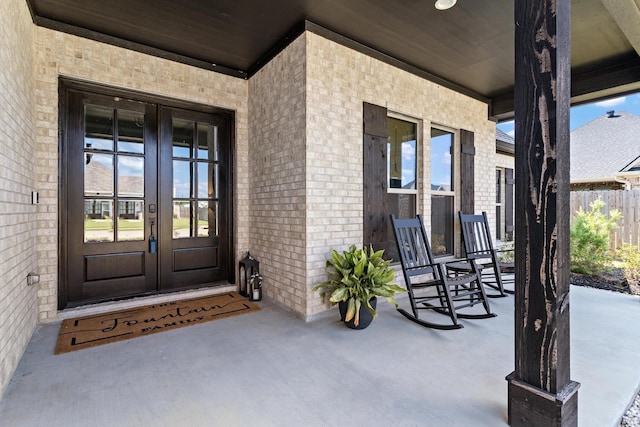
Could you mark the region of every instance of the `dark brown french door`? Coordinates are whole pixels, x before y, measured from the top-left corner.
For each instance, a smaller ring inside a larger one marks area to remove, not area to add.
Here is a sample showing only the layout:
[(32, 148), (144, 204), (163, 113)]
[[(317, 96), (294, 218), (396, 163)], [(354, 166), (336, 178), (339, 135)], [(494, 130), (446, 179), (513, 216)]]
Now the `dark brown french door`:
[(107, 300), (205, 285), (229, 279), (230, 227), (230, 115), (163, 106), (157, 103), (133, 101), (111, 96), (69, 89), (66, 95), (66, 133), (62, 141), (61, 246), (60, 308)]

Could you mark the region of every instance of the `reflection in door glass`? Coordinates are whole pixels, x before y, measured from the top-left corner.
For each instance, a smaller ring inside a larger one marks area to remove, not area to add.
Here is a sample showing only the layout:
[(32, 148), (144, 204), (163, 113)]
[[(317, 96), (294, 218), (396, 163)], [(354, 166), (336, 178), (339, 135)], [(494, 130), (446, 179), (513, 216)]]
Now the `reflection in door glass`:
[(191, 162), (187, 161), (181, 161), (173, 160), (173, 198), (190, 198), (192, 193), (191, 178)]
[(198, 123), (198, 152), (197, 159), (213, 160), (215, 161), (218, 159), (217, 154), (217, 127), (208, 124)]
[(85, 106), (85, 129), (84, 146), (87, 149), (102, 150), (113, 150), (113, 109), (105, 108), (89, 105)]
[(210, 163), (198, 163), (198, 171), (197, 175), (198, 183), (198, 198), (206, 198), (213, 197), (213, 182), (211, 178), (212, 172), (213, 167), (214, 169), (214, 164)]
[(173, 238), (187, 238), (192, 237), (191, 232), (191, 201), (173, 201)]
[(113, 213), (113, 207), (112, 200), (102, 199), (85, 199), (84, 206), (84, 242), (114, 242)]
[(213, 201), (199, 201), (198, 204), (197, 215), (198, 233), (198, 237), (217, 236), (217, 223), (216, 219), (217, 215), (217, 202)]
[(177, 119), (173, 119), (173, 203), (174, 215), (173, 238), (207, 237), (217, 235), (218, 195), (218, 127), (211, 124)]
[(85, 158), (84, 192), (86, 196), (114, 196), (114, 164), (113, 155), (109, 154), (90, 153), (86, 153)]
[(123, 197), (144, 197), (144, 157), (139, 157), (128, 156), (122, 155), (118, 155), (118, 196)]
[(144, 202), (140, 200), (119, 200), (118, 205), (118, 224), (117, 241), (135, 241), (144, 240)]
[(191, 148), (193, 147), (194, 133), (194, 121), (189, 121), (177, 119), (173, 119), (173, 157), (191, 158)]
[(143, 142), (144, 132), (144, 113), (118, 110), (118, 151), (131, 153), (142, 154), (144, 153), (144, 146)]

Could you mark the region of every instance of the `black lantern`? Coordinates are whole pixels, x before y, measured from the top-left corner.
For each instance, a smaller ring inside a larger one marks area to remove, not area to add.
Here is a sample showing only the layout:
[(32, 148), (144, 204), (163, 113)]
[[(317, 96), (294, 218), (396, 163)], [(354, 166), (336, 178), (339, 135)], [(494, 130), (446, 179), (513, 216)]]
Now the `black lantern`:
[(249, 283), (249, 301), (262, 301), (262, 286), (263, 278), (259, 273), (255, 273), (250, 276)]
[(247, 256), (239, 261), (238, 288), (239, 293), (243, 296), (247, 297), (251, 297), (249, 286), (249, 278), (254, 275), (259, 273), (259, 262), (252, 256), (247, 251)]

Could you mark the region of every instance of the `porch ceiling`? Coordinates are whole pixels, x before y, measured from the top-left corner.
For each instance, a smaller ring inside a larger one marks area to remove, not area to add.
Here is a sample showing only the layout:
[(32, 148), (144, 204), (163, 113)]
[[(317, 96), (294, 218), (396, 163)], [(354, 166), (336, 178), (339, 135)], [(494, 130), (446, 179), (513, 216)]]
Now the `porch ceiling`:
[[(514, 22), (513, 0), (460, 0), (454, 8), (440, 13), (434, 7), (434, 0), (268, 0), (60, 0), (27, 0), (36, 24), (245, 78), (259, 69), (282, 46), (304, 29), (331, 35), (344, 43), (344, 37), (359, 44), (361, 48), (377, 50), (381, 59), (401, 64), (408, 70), (432, 77), (438, 82), (491, 103), (493, 116), (504, 119), (511, 116), (513, 107), (514, 61)], [(640, 0), (572, 0), (572, 94), (574, 103), (640, 90)]]

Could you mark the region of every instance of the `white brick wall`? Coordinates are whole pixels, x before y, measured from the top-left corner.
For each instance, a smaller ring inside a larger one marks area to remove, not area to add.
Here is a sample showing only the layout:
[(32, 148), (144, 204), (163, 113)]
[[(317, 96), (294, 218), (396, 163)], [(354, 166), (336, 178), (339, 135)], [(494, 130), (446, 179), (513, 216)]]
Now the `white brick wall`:
[[(343, 248), (353, 243), (361, 244), (363, 240), (362, 103), (366, 102), (387, 107), (391, 111), (414, 118), (422, 122), (422, 148), (419, 153), (419, 168), (430, 163), (428, 144), (431, 124), (437, 124), (454, 130), (465, 129), (475, 132), (476, 159), (475, 164), (475, 202), (477, 211), (492, 210), (495, 200), (495, 124), (487, 119), (488, 113), (486, 104), (450, 90), (313, 34), (306, 34), (307, 76), (306, 128), (307, 148), (306, 166), (307, 182), (307, 275), (307, 316), (312, 316), (327, 309), (318, 296), (310, 291), (311, 287), (325, 279), (324, 263), (332, 248)], [(430, 211), (429, 182), (428, 168), (423, 168), (419, 186), (422, 197), (421, 209), (428, 219)]]
[(236, 110), (236, 118), (235, 213), (234, 218), (237, 254), (248, 248), (248, 190), (249, 186), (248, 153), (248, 85), (247, 81), (81, 38), (43, 28), (37, 28), (35, 53), (37, 148), (37, 177), (41, 200), (38, 212), (38, 256), (42, 282), (38, 294), (39, 300), (40, 320), (55, 319), (57, 312), (58, 240), (58, 77), (63, 76), (194, 102)]
[[(362, 242), (362, 101), (371, 102), (422, 121), (423, 141), (427, 141), (432, 122), (455, 130), (463, 127), (476, 133), (476, 210), (490, 210), (494, 196), (493, 175), (495, 165), (494, 124), (488, 121), (486, 105), (310, 33), (300, 37), (258, 73), (249, 82), (42, 28), (35, 30), (35, 70), (37, 153), (37, 188), (42, 195), (38, 212), (38, 267), (42, 275), (42, 283), (38, 292), (40, 319), (44, 320), (56, 317), (57, 290), (58, 148), (58, 79), (59, 75), (237, 110), (236, 151), (235, 227), (237, 255), (242, 256), (250, 249), (258, 257), (265, 280), (266, 293), (278, 302), (303, 316), (311, 316), (327, 308), (309, 288), (324, 278), (324, 262), (331, 248)], [(421, 205), (424, 213), (429, 214), (429, 196), (424, 192)], [(428, 164), (428, 145), (420, 153), (419, 164)], [(422, 188), (428, 188), (428, 171), (420, 176)]]
[(37, 289), (26, 285), (27, 274), (31, 271), (36, 271), (36, 237), (37, 233), (36, 206), (31, 205), (31, 191), (36, 190), (34, 170), (39, 157), (36, 151), (34, 117), (34, 92), (33, 63), (34, 29), (25, 0), (3, 0), (0, 4), (0, 304), (0, 398), (5, 389), (31, 336), (37, 321)]
[[(250, 102), (251, 250), (260, 261), (267, 294), (280, 304), (305, 317), (313, 317), (328, 308), (310, 288), (325, 279), (325, 262), (332, 248), (340, 249), (363, 242), (362, 103), (366, 101), (422, 121), (423, 141), (428, 142), (432, 122), (455, 131), (462, 128), (475, 132), (476, 150), (476, 209), (491, 211), (495, 200), (495, 124), (487, 119), (487, 105), (400, 70), (311, 33), (306, 33), (296, 40), (250, 80), (249, 89)], [(429, 179), (427, 168), (421, 176), (421, 209), (428, 218), (430, 212)], [(419, 153), (419, 167), (429, 163), (429, 151), (427, 143)]]
[(266, 295), (301, 316), (306, 315), (306, 283), (307, 267), (306, 254), (307, 236), (306, 199), (307, 171), (305, 124), (306, 117), (305, 92), (305, 35), (295, 41), (250, 79), (249, 85), (250, 145), (250, 172), (251, 192), (250, 219), (251, 251), (259, 260)]

